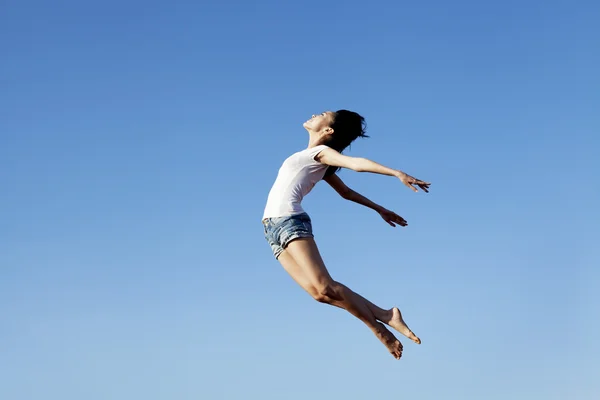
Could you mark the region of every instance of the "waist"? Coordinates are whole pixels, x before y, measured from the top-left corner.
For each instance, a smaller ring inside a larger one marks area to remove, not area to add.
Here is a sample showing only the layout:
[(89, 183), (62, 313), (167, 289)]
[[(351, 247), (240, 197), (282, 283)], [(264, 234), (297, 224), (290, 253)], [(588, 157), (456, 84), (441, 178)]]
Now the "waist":
[(305, 212), (302, 206), (301, 201), (286, 201), (282, 202), (272, 201), (268, 201), (264, 209), (262, 219), (271, 218), (277, 218), (284, 217), (301, 214)]

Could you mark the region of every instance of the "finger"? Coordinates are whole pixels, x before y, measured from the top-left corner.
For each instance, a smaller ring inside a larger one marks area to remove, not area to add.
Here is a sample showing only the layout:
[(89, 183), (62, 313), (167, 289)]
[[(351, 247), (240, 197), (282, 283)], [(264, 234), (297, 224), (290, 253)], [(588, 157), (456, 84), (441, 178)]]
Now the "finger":
[(401, 182), (414, 191), (416, 191), (418, 190), (411, 185), (417, 182), (415, 182), (416, 180), (412, 177), (407, 175), (406, 177), (401, 179), (400, 178)]
[(407, 225), (407, 221), (402, 218), (403, 217), (397, 216), (397, 219), (396, 217), (395, 222), (402, 226), (406, 226)]
[(430, 183), (431, 182), (427, 182), (419, 179), (414, 179), (420, 184), (424, 184), (429, 185)]
[(419, 185), (420, 188), (427, 193), (429, 193), (429, 191), (426, 185)]

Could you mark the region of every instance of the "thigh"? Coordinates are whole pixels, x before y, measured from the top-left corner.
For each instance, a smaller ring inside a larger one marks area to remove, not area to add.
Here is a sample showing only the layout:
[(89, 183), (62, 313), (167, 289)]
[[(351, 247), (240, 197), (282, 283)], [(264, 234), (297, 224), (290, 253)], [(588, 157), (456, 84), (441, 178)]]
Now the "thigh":
[(299, 238), (288, 243), (286, 251), (296, 263), (307, 281), (311, 283), (315, 287), (322, 287), (334, 282), (328, 271), (321, 256), (315, 241), (314, 238)]
[(316, 290), (302, 269), (291, 256), (288, 251), (284, 250), (279, 254), (278, 260), (287, 272), (294, 280), (298, 284), (306, 291), (313, 296), (316, 295)]

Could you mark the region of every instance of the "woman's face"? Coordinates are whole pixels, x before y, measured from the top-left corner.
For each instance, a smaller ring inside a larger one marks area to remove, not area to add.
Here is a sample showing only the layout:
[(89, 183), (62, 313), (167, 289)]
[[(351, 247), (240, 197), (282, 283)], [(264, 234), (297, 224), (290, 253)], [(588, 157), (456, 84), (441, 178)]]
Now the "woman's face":
[(334, 113), (330, 111), (327, 111), (317, 115), (313, 115), (310, 119), (303, 123), (303, 127), (309, 131), (316, 132), (320, 132), (327, 128), (329, 128), (333, 122), (334, 118)]

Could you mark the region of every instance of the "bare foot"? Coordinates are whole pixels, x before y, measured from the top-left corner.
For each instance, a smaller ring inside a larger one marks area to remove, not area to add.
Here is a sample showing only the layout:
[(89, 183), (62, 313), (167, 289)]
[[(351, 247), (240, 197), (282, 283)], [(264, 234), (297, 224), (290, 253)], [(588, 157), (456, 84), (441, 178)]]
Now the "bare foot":
[(382, 324), (378, 323), (378, 325), (374, 332), (378, 339), (386, 346), (388, 350), (396, 359), (400, 359), (402, 355), (403, 347), (400, 341)]
[(394, 307), (391, 311), (392, 311), (392, 316), (387, 324), (402, 334), (416, 343), (421, 345), (421, 340), (411, 331), (404, 321), (401, 313), (398, 308)]

